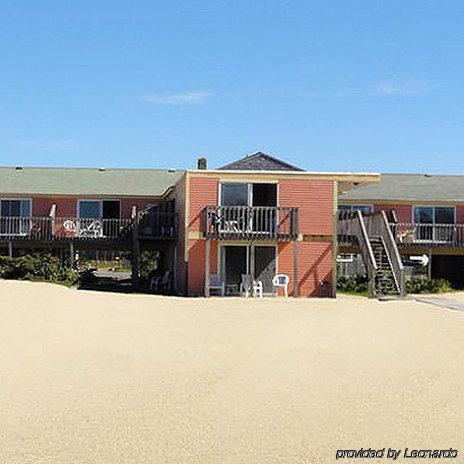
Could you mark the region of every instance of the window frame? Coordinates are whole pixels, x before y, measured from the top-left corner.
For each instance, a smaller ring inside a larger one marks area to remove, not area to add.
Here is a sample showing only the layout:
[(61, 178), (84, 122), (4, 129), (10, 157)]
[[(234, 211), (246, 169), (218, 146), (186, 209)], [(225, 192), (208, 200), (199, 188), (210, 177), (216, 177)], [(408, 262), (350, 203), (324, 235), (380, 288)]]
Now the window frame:
[[(456, 206), (438, 205), (413, 205), (412, 208), (412, 220), (411, 222), (418, 224), (427, 224), (429, 223), (425, 223), (417, 222), (416, 219), (416, 213), (415, 215), (416, 208), (431, 208), (433, 211), (433, 216), (432, 223), (430, 223), (434, 225), (441, 224), (456, 224)], [(451, 223), (437, 223), (436, 220), (436, 208), (445, 208), (452, 209), (453, 211), (453, 222)]]

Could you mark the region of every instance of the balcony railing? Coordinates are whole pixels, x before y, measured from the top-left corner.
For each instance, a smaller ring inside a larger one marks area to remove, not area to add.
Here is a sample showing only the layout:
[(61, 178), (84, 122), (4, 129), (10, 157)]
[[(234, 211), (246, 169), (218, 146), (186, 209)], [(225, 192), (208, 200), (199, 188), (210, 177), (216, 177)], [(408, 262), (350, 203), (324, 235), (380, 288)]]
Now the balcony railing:
[(74, 239), (78, 240), (101, 239), (124, 239), (130, 227), (131, 220), (127, 219), (106, 219), (63, 217), (56, 218), (50, 217), (0, 217), (0, 240), (15, 240), (48, 241)]
[(298, 238), (298, 208), (294, 207), (226, 206), (208, 206), (203, 210), (202, 223), (202, 230), (205, 237), (208, 238), (230, 240), (292, 240)]
[(178, 215), (174, 212), (162, 212), (147, 210), (139, 213), (138, 222), (138, 233), (140, 238), (148, 238), (173, 239), (177, 238), (178, 224)]
[(442, 246), (455, 248), (464, 247), (464, 224), (434, 224), (412, 223), (391, 223), (390, 225), (398, 246), (428, 246), (437, 247)]
[(144, 239), (172, 239), (176, 237), (177, 229), (177, 213), (151, 213), (142, 212), (134, 219), (108, 219), (65, 217), (0, 217), (0, 241), (31, 241), (42, 242), (66, 240), (78, 240), (85, 241), (98, 240), (102, 241), (117, 240), (129, 240), (136, 223), (138, 227), (138, 237)]

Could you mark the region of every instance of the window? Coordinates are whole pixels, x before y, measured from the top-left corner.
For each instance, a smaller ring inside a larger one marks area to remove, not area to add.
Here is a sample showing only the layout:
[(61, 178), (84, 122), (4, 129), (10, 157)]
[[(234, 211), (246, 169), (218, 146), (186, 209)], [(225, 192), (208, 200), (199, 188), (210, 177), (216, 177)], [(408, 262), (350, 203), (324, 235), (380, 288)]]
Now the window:
[(453, 240), (453, 230), (448, 226), (455, 223), (455, 207), (450, 207), (415, 206), (413, 210), (414, 222), (418, 224), (415, 234), (416, 240), (437, 241), (445, 242)]
[(455, 207), (431, 207), (415, 206), (414, 209), (414, 222), (422, 224), (453, 224), (455, 221)]
[(0, 222), (0, 234), (5, 235), (26, 235), (29, 233), (31, 226), (31, 220), (24, 218), (29, 218), (31, 214), (31, 200), (25, 199), (2, 199), (0, 202), (0, 216), (2, 219)]
[(371, 205), (339, 205), (338, 209), (340, 213), (341, 212), (354, 212), (359, 210), (362, 213), (372, 213), (373, 211), (373, 206)]
[(221, 183), (221, 206), (247, 206), (249, 203), (249, 184), (245, 183)]
[(79, 207), (78, 209), (80, 218), (102, 218), (102, 202), (98, 200), (81, 200), (79, 203)]
[(29, 217), (31, 214), (31, 200), (25, 199), (10, 199), (6, 200), (0, 200), (0, 215), (4, 217)]

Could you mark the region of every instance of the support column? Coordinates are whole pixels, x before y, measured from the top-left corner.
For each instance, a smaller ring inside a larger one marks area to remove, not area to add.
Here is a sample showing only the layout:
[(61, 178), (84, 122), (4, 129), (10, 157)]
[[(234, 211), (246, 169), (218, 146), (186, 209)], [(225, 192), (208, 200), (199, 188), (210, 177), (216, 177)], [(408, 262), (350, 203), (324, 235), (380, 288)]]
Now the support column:
[(293, 287), (293, 296), (298, 298), (299, 294), (298, 265), (298, 239), (295, 239), (293, 243), (293, 278), (294, 282)]
[(254, 245), (250, 245), (249, 248), (250, 251), (248, 252), (250, 253), (249, 260), (250, 267), (249, 268), (249, 274), (250, 274), (252, 279), (255, 279), (255, 249)]
[(75, 256), (74, 243), (72, 239), (69, 244), (70, 262), (70, 267), (74, 269), (75, 267)]
[(134, 291), (137, 291), (139, 289), (140, 281), (140, 242), (138, 238), (138, 228), (136, 223), (132, 230), (132, 253), (131, 272), (132, 286)]
[(428, 279), (431, 280), (432, 278), (432, 252), (433, 251), (429, 250), (428, 257), (429, 257), (428, 270)]
[(13, 242), (9, 241), (8, 244), (8, 254), (10, 258), (13, 258)]
[(205, 250), (205, 264), (204, 268), (205, 272), (205, 286), (204, 291), (205, 297), (209, 297), (210, 295), (210, 259), (211, 247), (211, 243), (210, 239), (206, 239)]

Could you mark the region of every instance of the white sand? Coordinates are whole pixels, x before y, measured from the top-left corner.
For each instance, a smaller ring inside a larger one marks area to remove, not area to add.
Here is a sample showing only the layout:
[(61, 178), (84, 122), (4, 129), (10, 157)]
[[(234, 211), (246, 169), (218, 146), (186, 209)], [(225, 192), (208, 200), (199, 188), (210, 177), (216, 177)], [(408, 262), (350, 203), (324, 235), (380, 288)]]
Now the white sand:
[(337, 448), (381, 447), (458, 448), (463, 463), (464, 448), (464, 313), (411, 302), (379, 302), (353, 297), (342, 297), (337, 300), (293, 300), (193, 299), (107, 294), (71, 290), (53, 285), (0, 281), (0, 462), (9, 464), (134, 463), (213, 464), (318, 463), (334, 462)]

